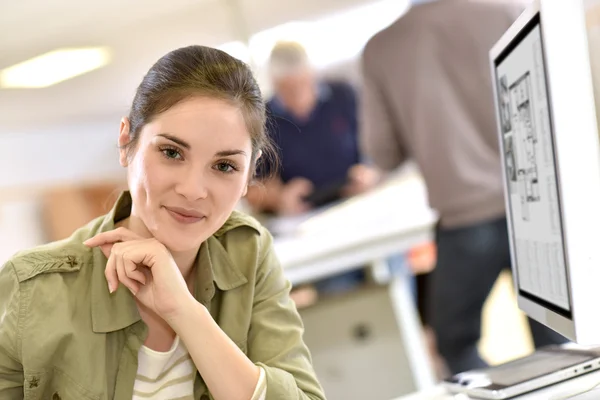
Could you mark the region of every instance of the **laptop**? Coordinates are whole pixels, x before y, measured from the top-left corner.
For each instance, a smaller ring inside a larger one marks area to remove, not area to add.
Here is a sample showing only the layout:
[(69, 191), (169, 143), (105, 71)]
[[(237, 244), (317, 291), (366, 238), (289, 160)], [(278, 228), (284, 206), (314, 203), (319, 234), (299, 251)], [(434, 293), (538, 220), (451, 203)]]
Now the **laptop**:
[(472, 398), (495, 400), (509, 399), (521, 395), (600, 369), (600, 348), (574, 348), (567, 346), (547, 346), (539, 349), (532, 354), (501, 365), (459, 373), (442, 381), (443, 386), (453, 394), (465, 394)]

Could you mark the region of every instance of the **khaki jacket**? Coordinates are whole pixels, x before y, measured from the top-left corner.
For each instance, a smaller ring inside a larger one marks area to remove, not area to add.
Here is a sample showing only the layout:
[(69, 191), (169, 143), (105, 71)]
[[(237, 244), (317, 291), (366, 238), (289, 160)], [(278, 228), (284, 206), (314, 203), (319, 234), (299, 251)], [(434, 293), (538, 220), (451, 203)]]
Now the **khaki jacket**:
[[(99, 233), (114, 229), (114, 223), (129, 216), (132, 199), (126, 191), (120, 198), (111, 212), (75, 232), (70, 238), (18, 253), (0, 269), (0, 399), (86, 400), (131, 399), (137, 370), (137, 354), (147, 335), (147, 327), (141, 319), (132, 295), (122, 284), (114, 294), (109, 294), (104, 273), (106, 258), (99, 249), (89, 249), (81, 243)], [(303, 326), (294, 304), (289, 297), (290, 286), (274, 253), (271, 236), (256, 220), (235, 211), (221, 229), (203, 243), (199, 251), (196, 268), (195, 298), (209, 309), (212, 316), (222, 329), (255, 364), (265, 368), (267, 384), (267, 399), (325, 399), (313, 369), (310, 354), (302, 339)], [(194, 387), (194, 399), (213, 399), (201, 377), (197, 374)]]

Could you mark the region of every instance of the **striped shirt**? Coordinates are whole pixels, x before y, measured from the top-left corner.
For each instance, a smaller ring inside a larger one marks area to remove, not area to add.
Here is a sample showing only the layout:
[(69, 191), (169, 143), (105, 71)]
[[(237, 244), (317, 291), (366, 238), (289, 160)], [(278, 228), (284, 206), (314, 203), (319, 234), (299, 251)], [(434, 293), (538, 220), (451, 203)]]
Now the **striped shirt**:
[[(145, 346), (141, 347), (138, 353), (138, 371), (134, 385), (133, 400), (194, 400), (194, 383), (197, 370), (183, 342), (176, 336), (172, 347), (166, 352), (155, 351)], [(266, 394), (266, 381), (264, 369), (260, 368), (260, 376), (252, 400), (265, 400)]]

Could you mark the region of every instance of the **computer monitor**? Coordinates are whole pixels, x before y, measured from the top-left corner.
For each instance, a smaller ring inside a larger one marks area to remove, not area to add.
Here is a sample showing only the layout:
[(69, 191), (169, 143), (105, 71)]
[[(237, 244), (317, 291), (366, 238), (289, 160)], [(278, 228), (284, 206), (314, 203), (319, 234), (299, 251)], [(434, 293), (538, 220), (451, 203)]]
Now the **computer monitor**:
[(528, 315), (579, 344), (600, 344), (600, 151), (594, 87), (600, 83), (595, 81), (591, 62), (597, 48), (589, 45), (591, 3), (600, 3), (596, 0), (539, 0), (533, 2), (491, 50), (490, 56), (504, 178), (506, 204), (513, 272), (519, 307)]

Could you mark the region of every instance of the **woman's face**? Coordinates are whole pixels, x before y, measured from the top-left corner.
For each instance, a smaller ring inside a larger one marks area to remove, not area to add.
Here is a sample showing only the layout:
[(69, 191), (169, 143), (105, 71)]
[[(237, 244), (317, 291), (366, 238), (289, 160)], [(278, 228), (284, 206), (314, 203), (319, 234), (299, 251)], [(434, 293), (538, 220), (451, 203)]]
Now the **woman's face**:
[[(128, 168), (128, 183), (133, 201), (131, 218), (141, 220), (150, 234), (172, 251), (178, 252), (197, 249), (200, 244), (220, 228), (227, 219), (241, 197), (245, 195), (249, 178), (252, 151), (251, 140), (240, 109), (222, 100), (203, 97), (194, 97), (179, 103), (156, 117), (142, 129), (136, 147), (130, 156), (122, 148), (120, 156), (121, 164)], [(129, 140), (129, 125), (126, 120), (122, 123), (119, 143), (124, 146)]]

